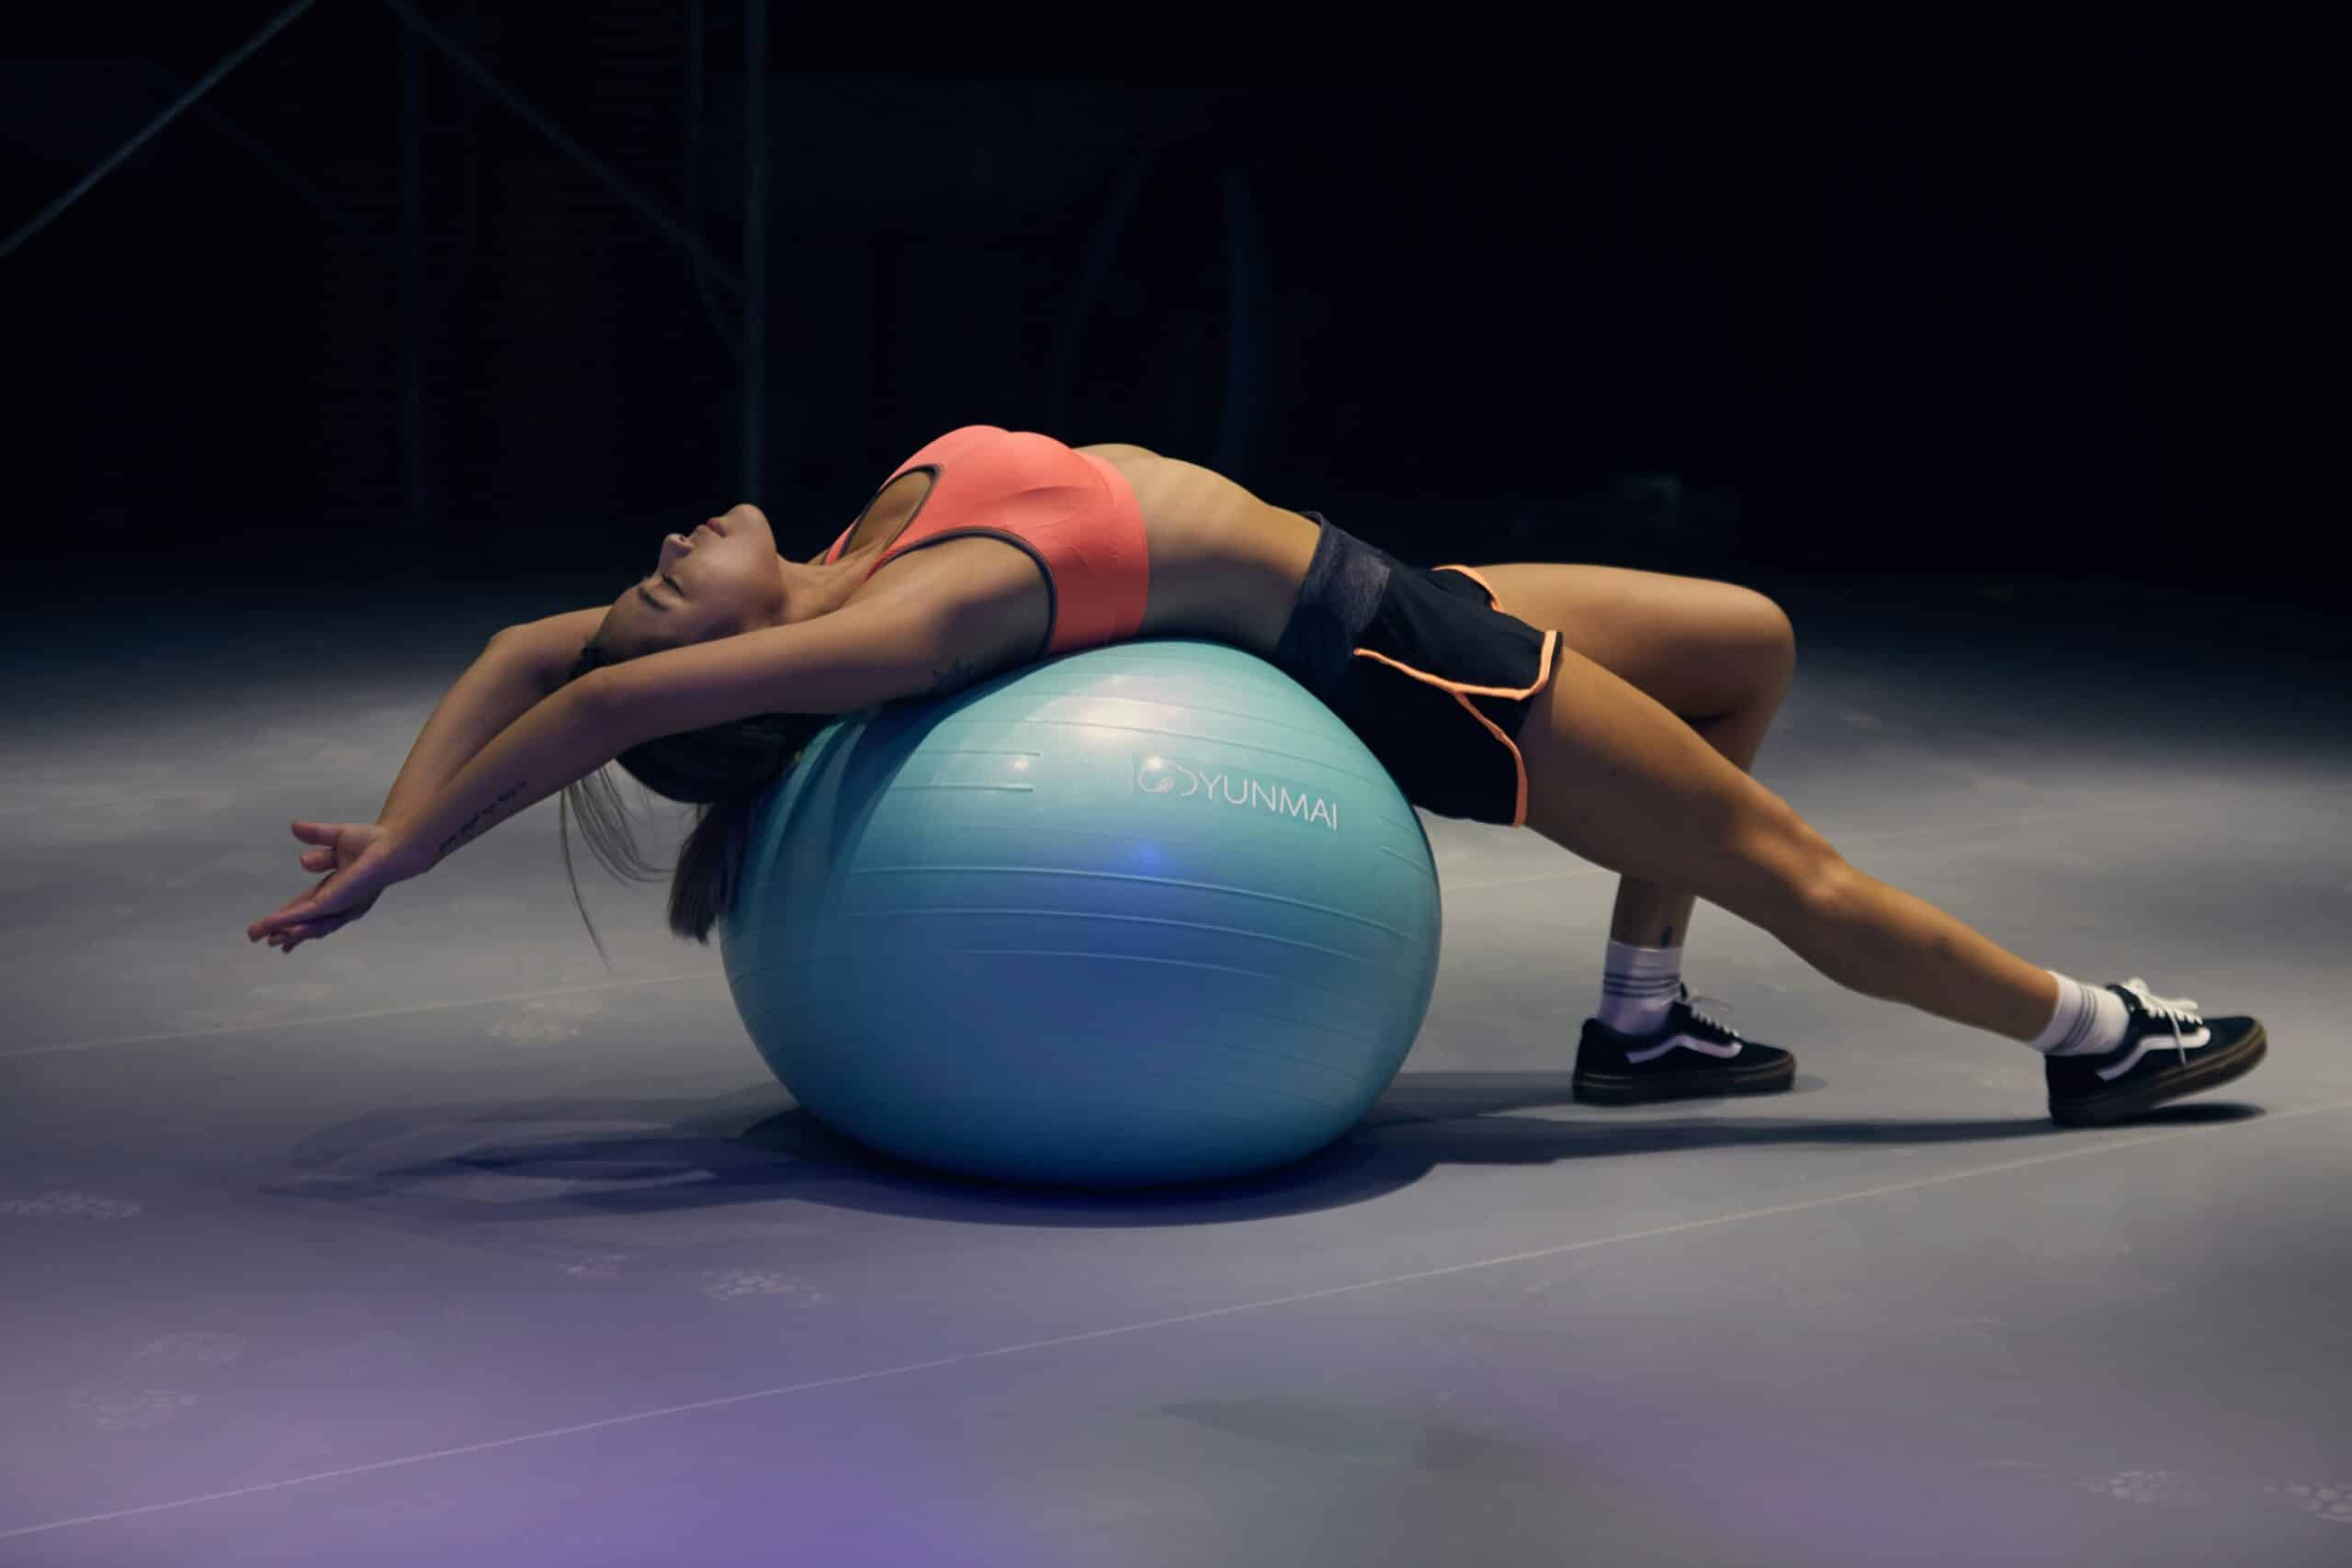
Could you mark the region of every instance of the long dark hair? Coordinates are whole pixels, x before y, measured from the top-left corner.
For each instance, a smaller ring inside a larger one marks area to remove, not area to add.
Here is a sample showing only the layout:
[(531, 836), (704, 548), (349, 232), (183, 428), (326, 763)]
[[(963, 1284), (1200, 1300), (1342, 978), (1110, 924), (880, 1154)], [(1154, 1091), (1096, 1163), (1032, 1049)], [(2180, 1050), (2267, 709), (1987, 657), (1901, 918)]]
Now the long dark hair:
[[(731, 906), (740, 880), (740, 867), (753, 815), (763, 793), (786, 774), (807, 745), (835, 716), (772, 713), (650, 739), (621, 752), (615, 761), (652, 795), (697, 807), (695, 821), (673, 868), (649, 863), (637, 845), (618, 788), (605, 767), (564, 787), (559, 806), (559, 840), (576, 902), (601, 956), (605, 951), (581, 897), (570, 849), (567, 817), (577, 814), (591, 852), (615, 875), (642, 883), (672, 877), (667, 923), (677, 935), (707, 944), (711, 929)], [(612, 660), (591, 641), (563, 677), (567, 683)]]

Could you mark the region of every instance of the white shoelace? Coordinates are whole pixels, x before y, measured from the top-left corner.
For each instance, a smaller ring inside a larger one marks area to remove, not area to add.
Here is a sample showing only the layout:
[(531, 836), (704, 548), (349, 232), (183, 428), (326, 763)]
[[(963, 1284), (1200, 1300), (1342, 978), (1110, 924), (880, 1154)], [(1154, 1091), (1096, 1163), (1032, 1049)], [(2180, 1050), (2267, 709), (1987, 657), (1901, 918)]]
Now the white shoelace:
[(2175, 1035), (2177, 1054), (2182, 1065), (2186, 1065), (2186, 1048), (2180, 1027), (2183, 1021), (2201, 1029), (2203, 1021), (2197, 1010), (2199, 1005), (2194, 998), (2162, 998), (2153, 994), (2144, 979), (2135, 976), (2124, 982), (2124, 987), (2135, 994), (2152, 1018), (2170, 1025)]
[(1717, 998), (1691, 996), (1685, 985), (1681, 998), (1696, 1021), (1722, 1031), (1735, 1039), (1741, 1038), (1737, 1033), (1717, 1019), (1702, 1010), (1702, 1004), (1720, 1010), (1726, 1014), (1736, 1010), (1730, 1005)]

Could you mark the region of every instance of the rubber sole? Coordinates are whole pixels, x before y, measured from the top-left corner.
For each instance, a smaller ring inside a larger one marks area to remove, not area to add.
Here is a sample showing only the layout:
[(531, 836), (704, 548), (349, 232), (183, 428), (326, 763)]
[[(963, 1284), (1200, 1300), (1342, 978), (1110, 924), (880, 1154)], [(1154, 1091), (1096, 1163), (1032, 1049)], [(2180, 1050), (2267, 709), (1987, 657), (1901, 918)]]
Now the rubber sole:
[(1787, 1089), (1793, 1082), (1794, 1062), (1791, 1056), (1770, 1069), (1744, 1074), (1723, 1069), (1640, 1077), (1577, 1072), (1572, 1077), (1572, 1098), (1584, 1103), (1615, 1104), (1776, 1092)]
[(2227, 1084), (2249, 1073), (2267, 1055), (2267, 1033), (2258, 1022), (2245, 1038), (2222, 1054), (2200, 1060), (2168, 1074), (2159, 1074), (2126, 1089), (2100, 1095), (2076, 1097), (2062, 1101), (2052, 1099), (2049, 1107), (2052, 1119), (2062, 1125), (2076, 1126), (2107, 1124), (2143, 1113), (2171, 1100)]

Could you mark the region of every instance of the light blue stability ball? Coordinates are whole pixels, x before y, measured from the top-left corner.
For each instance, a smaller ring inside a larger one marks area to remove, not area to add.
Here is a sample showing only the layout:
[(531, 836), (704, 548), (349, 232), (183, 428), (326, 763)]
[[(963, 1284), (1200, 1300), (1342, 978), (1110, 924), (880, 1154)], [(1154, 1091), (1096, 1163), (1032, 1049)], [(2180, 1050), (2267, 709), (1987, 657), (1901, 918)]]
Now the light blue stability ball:
[(1011, 1181), (1112, 1188), (1225, 1179), (1277, 1166), (1322, 1148), (1358, 1121), (1395, 1076), (1425, 1018), (1442, 937), (1439, 882), (1420, 819), (1363, 743), (1306, 689), (1267, 662), (1220, 643), (1171, 639), (1122, 643), (1031, 665), (944, 699), (896, 703), (846, 716), (822, 731), (755, 814), (733, 911), (720, 925), (724, 972), (759, 1053), (808, 1111), (847, 1137), (921, 1165)]

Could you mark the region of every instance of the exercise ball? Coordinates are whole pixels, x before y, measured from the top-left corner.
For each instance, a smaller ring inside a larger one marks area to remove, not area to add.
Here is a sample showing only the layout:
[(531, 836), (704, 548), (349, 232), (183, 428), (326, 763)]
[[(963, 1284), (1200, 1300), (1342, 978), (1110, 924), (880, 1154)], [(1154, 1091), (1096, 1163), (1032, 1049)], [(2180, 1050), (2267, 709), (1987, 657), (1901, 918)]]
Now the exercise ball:
[(1420, 819), (1363, 742), (1296, 682), (1261, 659), (1213, 641), (1153, 639), (1092, 649), (1024, 667), (943, 699), (910, 699), (846, 715), (821, 731), (754, 812), (736, 898), (719, 931), (726, 979), (757, 1051), (804, 1108), (839, 1134), (907, 1161), (977, 1177), (1031, 1184), (1125, 1188), (1234, 1177), (1290, 1162), (1326, 1145), (1359, 1120), (1396, 1074), (1426, 1016), (1442, 934), (1438, 877)]

